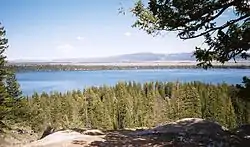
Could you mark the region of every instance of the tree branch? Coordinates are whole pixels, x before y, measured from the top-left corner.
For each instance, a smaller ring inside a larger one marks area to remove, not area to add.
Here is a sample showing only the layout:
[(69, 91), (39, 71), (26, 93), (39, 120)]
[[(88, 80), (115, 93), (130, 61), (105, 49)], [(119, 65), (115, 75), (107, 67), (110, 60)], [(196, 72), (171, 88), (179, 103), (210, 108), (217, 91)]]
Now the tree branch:
[(178, 34), (178, 35), (180, 38), (185, 40), (188, 39), (196, 38), (204, 35), (212, 31), (220, 30), (224, 29), (229, 26), (233, 24), (246, 18), (250, 16), (247, 15), (245, 15), (238, 18), (239, 19), (232, 20), (223, 25), (219, 27), (216, 27), (204, 32), (197, 35), (185, 37), (183, 37)]
[(206, 20), (198, 25), (197, 25), (196, 29), (206, 24), (206, 23), (211, 21), (215, 19), (221, 15), (227, 8), (228, 10), (228, 7), (230, 7), (232, 3), (229, 4), (225, 6), (225, 7), (221, 9), (219, 13), (218, 13), (214, 16)]

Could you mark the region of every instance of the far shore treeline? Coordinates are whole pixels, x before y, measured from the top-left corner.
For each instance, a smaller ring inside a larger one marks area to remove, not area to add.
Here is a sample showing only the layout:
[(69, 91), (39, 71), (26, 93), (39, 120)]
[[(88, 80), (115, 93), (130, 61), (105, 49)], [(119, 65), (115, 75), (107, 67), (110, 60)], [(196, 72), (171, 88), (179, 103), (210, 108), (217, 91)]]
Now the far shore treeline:
[(149, 82), (144, 84), (133, 82), (121, 82), (113, 86), (92, 87), (82, 90), (75, 90), (64, 93), (55, 92), (39, 94), (35, 93), (31, 96), (19, 99), (18, 103), (13, 107), (11, 112), (5, 118), (5, 120), (14, 120), (16, 124), (22, 124), (30, 127), (34, 130), (39, 132), (44, 130), (45, 127), (50, 126), (57, 129), (68, 128), (95, 128), (107, 130), (114, 130), (127, 128), (144, 127), (152, 127), (162, 123), (171, 122), (183, 118), (195, 117), (215, 121), (228, 128), (233, 128), (240, 125), (250, 123), (250, 102), (245, 100), (244, 95), (240, 94), (244, 87), (235, 86), (224, 84), (206, 84), (199, 82), (181, 83)]
[[(118, 70), (131, 69), (129, 70), (136, 69), (169, 69), (178, 68), (191, 69), (202, 68), (193, 63), (192, 64), (188, 63), (170, 64), (169, 65), (159, 64), (153, 63), (155, 64), (151, 65), (149, 63), (145, 65), (141, 65), (136, 63), (130, 63), (121, 65), (120, 66), (118, 62), (118, 65), (114, 64), (111, 65), (107, 64), (108, 65), (103, 64), (97, 65), (99, 64), (93, 65), (89, 64), (83, 65), (85, 64), (80, 65), (68, 64), (9, 64), (7, 67), (13, 71), (18, 72), (37, 71), (67, 71), (86, 70)], [(229, 64), (221, 65), (222, 64), (215, 65), (211, 68), (221, 68), (226, 69), (230, 68), (235, 69), (250, 69), (250, 64), (238, 64), (233, 63)]]

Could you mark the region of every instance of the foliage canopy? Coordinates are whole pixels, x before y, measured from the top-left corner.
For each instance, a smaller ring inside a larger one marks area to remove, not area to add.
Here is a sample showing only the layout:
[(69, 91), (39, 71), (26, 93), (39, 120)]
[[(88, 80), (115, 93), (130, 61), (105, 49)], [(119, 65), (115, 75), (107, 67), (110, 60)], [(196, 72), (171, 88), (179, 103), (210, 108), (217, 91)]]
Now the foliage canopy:
[(8, 47), (8, 39), (6, 39), (5, 34), (6, 36), (6, 32), (3, 26), (2, 27), (0, 22), (0, 122), (4, 119), (5, 119), (10, 117), (10, 114), (14, 114), (15, 113), (14, 110), (19, 111), (19, 110), (15, 109), (20, 106), (19, 103), (17, 103), (21, 98), (22, 93), (21, 93), (19, 85), (17, 82), (16, 78), (14, 73), (7, 68), (6, 63), (6, 57), (4, 54), (6, 50)]
[[(137, 19), (133, 25), (133, 27), (137, 27), (145, 31), (149, 34), (157, 35), (165, 31), (169, 32), (170, 31), (178, 32), (178, 37), (185, 40), (201, 37), (204, 37), (205, 48), (197, 47), (194, 54), (200, 66), (207, 68), (212, 66), (212, 61), (217, 61), (224, 63), (232, 59), (235, 61), (239, 58), (247, 59), (249, 57), (250, 41), (250, 0), (149, 0), (148, 5), (144, 5), (141, 0), (136, 2), (132, 10)], [(233, 13), (226, 19), (222, 16), (227, 12)]]

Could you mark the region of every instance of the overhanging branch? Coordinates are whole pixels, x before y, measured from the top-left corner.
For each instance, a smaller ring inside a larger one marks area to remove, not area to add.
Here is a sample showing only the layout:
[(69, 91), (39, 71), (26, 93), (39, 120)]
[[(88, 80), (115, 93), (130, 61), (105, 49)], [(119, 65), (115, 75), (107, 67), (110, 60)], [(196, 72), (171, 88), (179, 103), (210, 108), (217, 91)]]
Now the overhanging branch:
[[(243, 15), (245, 16), (242, 16), (237, 19), (232, 20), (223, 25), (219, 27), (212, 28), (209, 30), (204, 32), (197, 35), (190, 36), (186, 37), (182, 37), (179, 32), (178, 36), (180, 37), (180, 38), (185, 40), (190, 39), (196, 38), (207, 34), (213, 31), (220, 30), (222, 30), (233, 24), (238, 22), (239, 21), (243, 20), (248, 17), (250, 16), (246, 15)], [(190, 30), (185, 31), (187, 32)]]

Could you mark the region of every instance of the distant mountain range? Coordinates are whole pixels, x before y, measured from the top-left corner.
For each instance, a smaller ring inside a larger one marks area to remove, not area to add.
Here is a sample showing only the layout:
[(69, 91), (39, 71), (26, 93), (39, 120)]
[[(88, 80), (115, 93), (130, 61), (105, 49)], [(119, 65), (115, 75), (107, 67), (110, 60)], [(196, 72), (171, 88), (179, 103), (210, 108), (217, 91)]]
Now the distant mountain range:
[(13, 63), (33, 62), (37, 62), (42, 63), (40, 62), (45, 62), (68, 63), (113, 63), (132, 62), (154, 62), (173, 61), (195, 61), (195, 58), (191, 56), (194, 54), (190, 53), (183, 53), (165, 54), (145, 53), (136, 53), (132, 54), (127, 54), (115, 56), (106, 57), (94, 58), (77, 58), (59, 59), (47, 61), (37, 60), (15, 60), (9, 61)]

